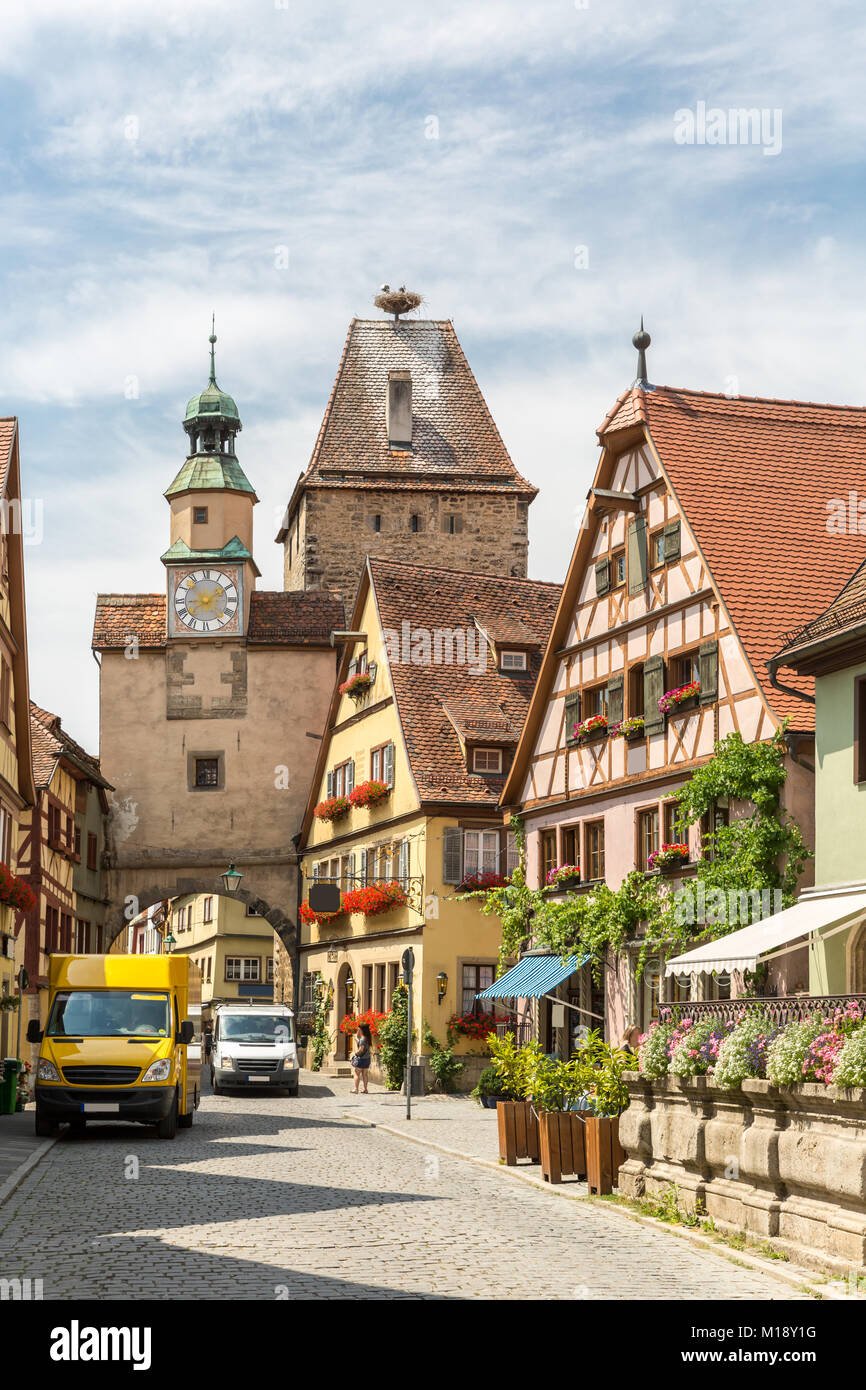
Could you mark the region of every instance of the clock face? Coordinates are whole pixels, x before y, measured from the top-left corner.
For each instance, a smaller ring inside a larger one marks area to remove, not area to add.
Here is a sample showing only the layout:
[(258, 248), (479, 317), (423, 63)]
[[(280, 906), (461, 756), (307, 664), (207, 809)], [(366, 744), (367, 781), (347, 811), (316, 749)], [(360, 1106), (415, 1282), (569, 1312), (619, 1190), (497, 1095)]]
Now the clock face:
[(178, 583), (174, 592), (174, 610), (177, 621), (190, 631), (200, 633), (212, 633), (225, 629), (237, 616), (239, 599), (236, 580), (224, 571), (210, 568), (201, 568), (187, 573)]

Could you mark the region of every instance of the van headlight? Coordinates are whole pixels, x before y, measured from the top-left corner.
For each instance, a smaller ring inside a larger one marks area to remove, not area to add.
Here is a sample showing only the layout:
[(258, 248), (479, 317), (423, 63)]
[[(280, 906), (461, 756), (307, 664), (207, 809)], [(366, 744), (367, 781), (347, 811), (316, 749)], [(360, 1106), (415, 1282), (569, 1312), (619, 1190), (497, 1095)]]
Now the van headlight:
[(170, 1058), (163, 1058), (151, 1064), (143, 1078), (143, 1082), (153, 1082), (166, 1080), (170, 1076), (172, 1063)]
[(234, 1060), (231, 1056), (223, 1055), (219, 1060), (218, 1064), (221, 1068), (226, 1070), (234, 1068)]
[(38, 1062), (37, 1073), (37, 1080), (52, 1082), (60, 1082), (62, 1079), (58, 1070), (53, 1063), (53, 1062), (46, 1058), (40, 1058)]

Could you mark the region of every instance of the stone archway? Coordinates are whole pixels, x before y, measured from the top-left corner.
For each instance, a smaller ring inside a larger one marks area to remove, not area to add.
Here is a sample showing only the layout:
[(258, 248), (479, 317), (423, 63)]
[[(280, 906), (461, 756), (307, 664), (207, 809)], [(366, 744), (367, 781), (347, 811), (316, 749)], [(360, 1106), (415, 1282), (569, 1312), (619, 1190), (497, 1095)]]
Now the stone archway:
[[(162, 872), (158, 878), (142, 869), (108, 869), (107, 874), (109, 909), (106, 916), (105, 947), (106, 951), (133, 918), (163, 900), (188, 895), (228, 896), (219, 873), (193, 875), (189, 871), (167, 872), (160, 866)], [(290, 885), (272, 873), (258, 873), (253, 869), (244, 873), (244, 881), (233, 897), (249, 906), (272, 927), (279, 945), (275, 953), (275, 994), (288, 1002), (297, 998), (298, 928), (296, 919), (290, 913), (288, 902)]]
[(848, 939), (846, 967), (846, 992), (861, 994), (866, 993), (866, 921), (863, 921), (851, 929)]

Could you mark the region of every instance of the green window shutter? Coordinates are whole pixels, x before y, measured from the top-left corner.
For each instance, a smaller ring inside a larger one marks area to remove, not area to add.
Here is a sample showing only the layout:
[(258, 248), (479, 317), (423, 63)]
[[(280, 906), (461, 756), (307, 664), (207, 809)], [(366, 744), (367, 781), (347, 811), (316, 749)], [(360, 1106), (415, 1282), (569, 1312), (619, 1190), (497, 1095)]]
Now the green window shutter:
[(620, 674), (611, 678), (607, 685), (607, 716), (609, 725), (621, 721), (623, 717), (623, 702), (624, 680), (623, 675)]
[(603, 559), (596, 563), (595, 568), (596, 590), (596, 595), (601, 596), (609, 592), (610, 588), (610, 563), (609, 559)]
[(383, 779), (388, 787), (393, 787), (394, 783), (395, 746), (392, 742), (385, 746), (383, 759), (384, 767), (384, 774)]
[(699, 650), (699, 675), (701, 688), (700, 697), (701, 704), (710, 704), (716, 701), (718, 697), (718, 643), (715, 639), (701, 644)]
[(567, 746), (575, 743), (574, 727), (580, 720), (580, 691), (575, 691), (565, 695), (565, 741)]
[(637, 594), (645, 588), (647, 581), (647, 525), (645, 517), (638, 517), (628, 525), (628, 591), (630, 595)]
[(664, 557), (666, 561), (679, 559), (681, 552), (681, 531), (680, 520), (675, 521), (667, 524), (664, 528)]
[(443, 882), (447, 884), (458, 884), (462, 878), (461, 850), (462, 846), (462, 831), (457, 827), (446, 827), (443, 831), (443, 867), (442, 874)]
[(645, 732), (649, 734), (661, 731), (665, 725), (665, 717), (658, 707), (658, 702), (665, 692), (665, 666), (663, 656), (651, 656), (646, 661), (643, 672), (644, 684), (644, 710)]

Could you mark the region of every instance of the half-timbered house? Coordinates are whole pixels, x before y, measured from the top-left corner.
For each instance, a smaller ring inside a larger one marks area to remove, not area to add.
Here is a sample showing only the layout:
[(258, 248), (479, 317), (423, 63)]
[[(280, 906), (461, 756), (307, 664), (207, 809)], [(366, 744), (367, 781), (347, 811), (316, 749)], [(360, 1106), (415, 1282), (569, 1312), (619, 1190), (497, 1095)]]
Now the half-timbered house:
[[(837, 593), (863, 546), (862, 536), (827, 533), (828, 503), (841, 488), (863, 483), (865, 410), (728, 396), (651, 386), (641, 360), (638, 380), (616, 402), (599, 428), (600, 457), (534, 697), (503, 795), (502, 807), (521, 810), (526, 821), (528, 882), (539, 887), (558, 865), (579, 865), (580, 881), (567, 891), (586, 892), (602, 880), (614, 888), (675, 836), (676, 792), (694, 769), (709, 760), (716, 741), (737, 730), (746, 742), (768, 739), (788, 716), (785, 803), (812, 843), (814, 708), (800, 697), (811, 683), (797, 675), (787, 689), (767, 673), (782, 635), (816, 610), (816, 586), (828, 599)], [(602, 985), (594, 983), (590, 965), (577, 969), (559, 986), (571, 1031), (604, 1015), (608, 1034), (618, 1038), (628, 1023), (644, 1028), (657, 1011), (664, 980), (661, 960), (651, 960), (638, 979), (639, 937), (605, 962)], [(722, 998), (740, 983), (728, 971), (676, 977), (666, 986), (675, 998)], [(780, 962), (774, 986), (781, 992), (808, 987), (806, 948)], [(694, 874), (706, 825), (693, 827), (675, 885)], [(544, 1006), (537, 1013), (546, 1045), (564, 1047), (569, 1039), (551, 1028), (552, 1010)], [(717, 823), (743, 808), (718, 804)], [(802, 554), (819, 557), (804, 580)], [(636, 337), (642, 360), (649, 337)]]

